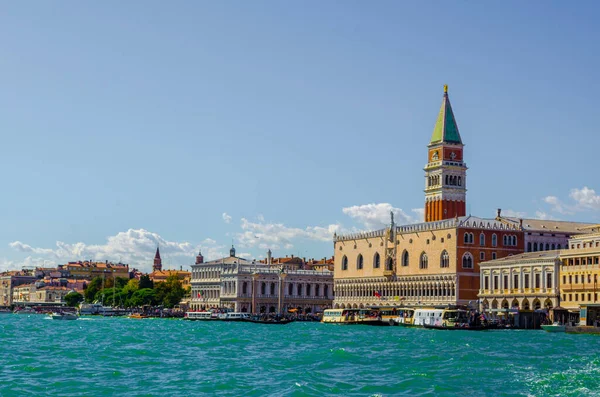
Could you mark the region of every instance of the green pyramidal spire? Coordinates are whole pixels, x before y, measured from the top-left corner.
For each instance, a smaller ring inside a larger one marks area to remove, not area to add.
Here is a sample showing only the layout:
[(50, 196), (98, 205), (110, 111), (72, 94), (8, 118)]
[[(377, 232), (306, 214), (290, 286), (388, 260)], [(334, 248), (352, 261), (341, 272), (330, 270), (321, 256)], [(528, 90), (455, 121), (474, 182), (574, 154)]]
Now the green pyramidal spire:
[(434, 144), (443, 142), (446, 143), (455, 143), (462, 144), (462, 142), (457, 125), (448, 96), (448, 86), (444, 85), (444, 94), (441, 107), (433, 132), (431, 139), (430, 144)]

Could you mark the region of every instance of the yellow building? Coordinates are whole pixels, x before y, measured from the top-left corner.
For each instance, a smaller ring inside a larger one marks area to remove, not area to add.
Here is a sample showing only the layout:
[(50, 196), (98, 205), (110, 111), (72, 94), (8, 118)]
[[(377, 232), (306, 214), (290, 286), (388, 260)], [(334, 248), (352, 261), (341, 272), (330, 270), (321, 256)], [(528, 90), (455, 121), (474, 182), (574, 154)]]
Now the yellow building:
[(67, 270), (74, 279), (81, 279), (90, 280), (97, 276), (129, 278), (129, 265), (119, 263), (117, 264), (106, 261), (105, 262), (79, 261), (77, 262), (70, 262), (64, 265), (59, 265), (59, 270)]
[(176, 275), (181, 282), (184, 289), (190, 286), (191, 276), (191, 272), (187, 271), (179, 270), (156, 270), (149, 274), (150, 279), (155, 283), (165, 282), (170, 275)]
[(568, 309), (579, 309), (582, 304), (588, 305), (598, 303), (600, 271), (600, 225), (588, 227), (589, 233), (574, 237), (569, 240), (569, 249), (561, 251), (560, 281), (561, 283), (560, 293), (562, 306)]

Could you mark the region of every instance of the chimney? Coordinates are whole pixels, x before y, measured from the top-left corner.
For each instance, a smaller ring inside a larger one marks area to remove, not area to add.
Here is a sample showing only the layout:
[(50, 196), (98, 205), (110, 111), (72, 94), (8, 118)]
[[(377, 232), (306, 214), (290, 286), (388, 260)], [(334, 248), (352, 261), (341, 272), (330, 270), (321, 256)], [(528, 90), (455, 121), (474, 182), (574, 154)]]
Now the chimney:
[(519, 219), (521, 229), (523, 226), (523, 219), (521, 219), (523, 218)]
[(182, 266), (180, 266), (180, 271), (182, 271)]
[(292, 260), (294, 257), (293, 253), (291, 256)]
[(501, 216), (501, 208), (498, 208), (497, 211), (497, 217), (500, 218)]

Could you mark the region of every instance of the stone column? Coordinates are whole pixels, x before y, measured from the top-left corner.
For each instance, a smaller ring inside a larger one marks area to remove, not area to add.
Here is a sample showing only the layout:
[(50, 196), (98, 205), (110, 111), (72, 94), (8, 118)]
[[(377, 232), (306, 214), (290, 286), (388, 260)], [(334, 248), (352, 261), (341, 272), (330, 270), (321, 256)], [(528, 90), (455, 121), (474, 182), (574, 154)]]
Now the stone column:
[(251, 289), (252, 293), (252, 302), (251, 313), (254, 314), (255, 314), (256, 302), (256, 280), (258, 279), (259, 275), (255, 273), (253, 274), (252, 275)]
[(282, 310), (284, 297), (285, 277), (288, 275), (284, 273), (280, 273), (279, 276), (279, 281), (278, 302), (278, 314), (282, 314)]

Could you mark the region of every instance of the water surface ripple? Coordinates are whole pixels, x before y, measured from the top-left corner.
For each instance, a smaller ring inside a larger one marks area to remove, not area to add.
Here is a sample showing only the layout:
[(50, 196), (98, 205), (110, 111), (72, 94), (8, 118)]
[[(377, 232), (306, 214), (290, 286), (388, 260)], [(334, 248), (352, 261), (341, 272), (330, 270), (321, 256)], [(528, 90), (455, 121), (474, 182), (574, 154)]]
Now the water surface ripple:
[(268, 326), (257, 324), (208, 322), (188, 322), (180, 320), (109, 318), (90, 317), (73, 321), (54, 321), (38, 315), (1, 315), (0, 320), (0, 365), (1, 371), (0, 396), (44, 395), (59, 396), (171, 396), (180, 395), (259, 396), (320, 396), (327, 395), (392, 396), (497, 395), (510, 396), (585, 396), (600, 395), (600, 371), (599, 338), (591, 335), (552, 334), (539, 331), (448, 332), (396, 327), (340, 326), (315, 323), (295, 323), (283, 326)]

